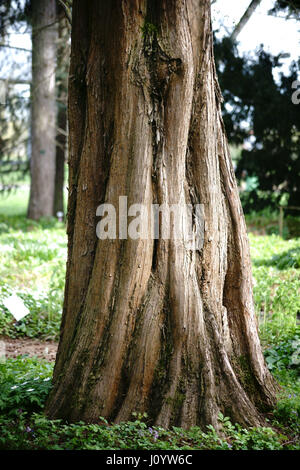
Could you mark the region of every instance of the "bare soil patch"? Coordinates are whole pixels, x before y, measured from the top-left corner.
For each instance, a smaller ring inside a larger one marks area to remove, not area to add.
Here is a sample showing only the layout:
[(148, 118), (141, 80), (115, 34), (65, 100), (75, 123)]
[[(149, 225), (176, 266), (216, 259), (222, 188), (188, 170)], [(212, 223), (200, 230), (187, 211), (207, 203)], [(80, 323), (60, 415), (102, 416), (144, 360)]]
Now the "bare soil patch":
[(0, 336), (0, 352), (2, 356), (4, 355), (8, 358), (15, 358), (20, 355), (35, 356), (40, 358), (45, 359), (50, 362), (55, 360), (58, 345), (59, 344), (53, 341), (48, 341), (44, 342), (37, 339), (25, 338), (18, 338), (14, 339), (4, 336)]

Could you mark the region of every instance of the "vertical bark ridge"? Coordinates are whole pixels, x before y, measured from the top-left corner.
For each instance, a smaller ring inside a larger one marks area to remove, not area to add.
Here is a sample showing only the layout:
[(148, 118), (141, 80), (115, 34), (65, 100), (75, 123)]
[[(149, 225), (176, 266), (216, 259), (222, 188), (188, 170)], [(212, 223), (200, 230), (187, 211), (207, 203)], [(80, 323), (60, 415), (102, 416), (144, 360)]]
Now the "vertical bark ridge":
[[(258, 326), (252, 299), (252, 273), (248, 239), (245, 221), (240, 202), (236, 195), (238, 192), (235, 180), (232, 166), (228, 151), (227, 144), (223, 139), (223, 153), (220, 154), (222, 178), (225, 182), (224, 175), (227, 170), (226, 164), (230, 166), (231, 177), (229, 182), (225, 183), (225, 187), (230, 214), (232, 239), (228, 245), (228, 257), (229, 261), (224, 288), (224, 303), (229, 313), (229, 323), (232, 333), (232, 344), (242, 346), (242, 348), (236, 348), (235, 353), (236, 357), (243, 361), (244, 366), (252, 376), (256, 386), (249, 391), (255, 403), (260, 401), (271, 405), (278, 387), (270, 373), (266, 367), (262, 352), (258, 335)], [(238, 295), (232, 294), (238, 289)], [(223, 128), (222, 119), (220, 115), (220, 121)], [(224, 130), (221, 135), (224, 136)], [(239, 222), (239, 230), (237, 225)]]
[[(87, 6), (82, 3), (78, 3), (74, 5), (73, 13), (72, 44), (68, 84), (68, 119), (69, 123), (68, 158), (69, 175), (68, 190), (68, 222), (67, 226), (68, 244), (68, 249), (67, 272), (65, 286), (65, 296), (60, 335), (60, 341), (58, 351), (58, 356), (62, 362), (56, 364), (54, 371), (54, 378), (56, 375), (56, 371), (64, 361), (64, 357), (69, 347), (62, 348), (62, 343), (67, 342), (66, 331), (70, 334), (71, 330), (68, 325), (72, 318), (67, 314), (68, 310), (68, 297), (70, 274), (69, 276), (73, 249), (73, 242), (74, 224), (76, 209), (77, 195), (76, 190), (78, 178), (79, 167), (84, 138), (86, 121), (86, 89), (85, 85), (86, 63), (86, 58), (89, 40)], [(82, 22), (77, 20), (82, 17)]]
[[(106, 113), (103, 120), (106, 100), (114, 93), (114, 87), (108, 88), (104, 80), (110, 70), (109, 55), (100, 63), (100, 55), (95, 56), (95, 50), (100, 45), (105, 49), (101, 36), (105, 37), (105, 31), (110, 27), (99, 14), (95, 16), (92, 14), (93, 6), (82, 2), (74, 5), (72, 35), (72, 47), (69, 80), (69, 107), (68, 111), (70, 128), (69, 169), (68, 234), (68, 260), (65, 296), (64, 311), (61, 330), (61, 343), (67, 345), (59, 356), (61, 363), (65, 361), (67, 355), (71, 354), (76, 330), (82, 313), (93, 266), (97, 241), (95, 226), (97, 206), (104, 201), (110, 156), (112, 149), (113, 127), (113, 113)], [(94, 73), (104, 78), (99, 82), (93, 79)], [(54, 375), (61, 365), (57, 364)], [(112, 10), (106, 14), (112, 16)], [(112, 83), (114, 77), (108, 77)], [(103, 24), (99, 29), (101, 19)]]

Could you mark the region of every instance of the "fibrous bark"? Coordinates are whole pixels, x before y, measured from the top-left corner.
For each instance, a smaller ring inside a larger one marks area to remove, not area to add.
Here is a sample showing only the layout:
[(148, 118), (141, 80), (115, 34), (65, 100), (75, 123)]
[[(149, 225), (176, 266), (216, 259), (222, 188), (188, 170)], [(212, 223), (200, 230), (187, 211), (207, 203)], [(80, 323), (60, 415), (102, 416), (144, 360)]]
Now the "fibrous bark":
[[(274, 405), (276, 386), (265, 365), (259, 340), (253, 304), (251, 269), (246, 228), (225, 135), (220, 108), (221, 97), (214, 65), (210, 15), (210, 1), (176, 0), (130, 0), (126, 1), (74, 1), (71, 62), (69, 89), (70, 155), (69, 159), (68, 260), (64, 308), (59, 349), (54, 372), (53, 387), (47, 406), (47, 416), (97, 422), (100, 416), (119, 422), (130, 419), (133, 412), (147, 412), (150, 422), (165, 426), (218, 425), (218, 413), (222, 412), (243, 425), (258, 425), (263, 423), (262, 411)], [(120, 195), (128, 195), (128, 203), (203, 204), (205, 225), (203, 248), (191, 252), (181, 240), (134, 240), (130, 239), (98, 240), (96, 236), (96, 207), (106, 201), (117, 207)]]
[(30, 162), (31, 178), (30, 195), (28, 211), (28, 217), (32, 219), (38, 219), (44, 216), (52, 216), (53, 212), (55, 169), (55, 140), (56, 118), (56, 102), (55, 77), (57, 36), (56, 13), (56, 0), (32, 0), (32, 89), (31, 100), (32, 104), (31, 115), (31, 158)]

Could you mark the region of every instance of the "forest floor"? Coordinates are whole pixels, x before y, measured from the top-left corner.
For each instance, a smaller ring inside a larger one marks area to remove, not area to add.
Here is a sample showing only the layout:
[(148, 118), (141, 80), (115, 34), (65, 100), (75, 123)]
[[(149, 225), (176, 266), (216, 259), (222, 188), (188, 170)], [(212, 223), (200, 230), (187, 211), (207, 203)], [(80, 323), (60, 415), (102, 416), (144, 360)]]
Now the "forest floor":
[(13, 338), (2, 336), (0, 336), (0, 341), (2, 353), (2, 357), (9, 358), (16, 358), (19, 356), (37, 357), (38, 358), (44, 359), (50, 362), (54, 362), (55, 360), (58, 344), (57, 342), (53, 341), (41, 341), (37, 339), (33, 338), (34, 339), (23, 337), (25, 338)]

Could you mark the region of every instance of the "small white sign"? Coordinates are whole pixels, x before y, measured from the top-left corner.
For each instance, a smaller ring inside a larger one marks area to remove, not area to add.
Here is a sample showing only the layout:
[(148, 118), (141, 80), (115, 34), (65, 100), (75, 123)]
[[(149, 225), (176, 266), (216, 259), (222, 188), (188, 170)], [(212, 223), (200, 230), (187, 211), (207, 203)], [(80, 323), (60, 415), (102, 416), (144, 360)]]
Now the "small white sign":
[(18, 322), (20, 320), (28, 314), (29, 314), (29, 310), (24, 304), (22, 300), (17, 295), (13, 294), (12, 296), (3, 300), (3, 303), (5, 306), (15, 318)]

